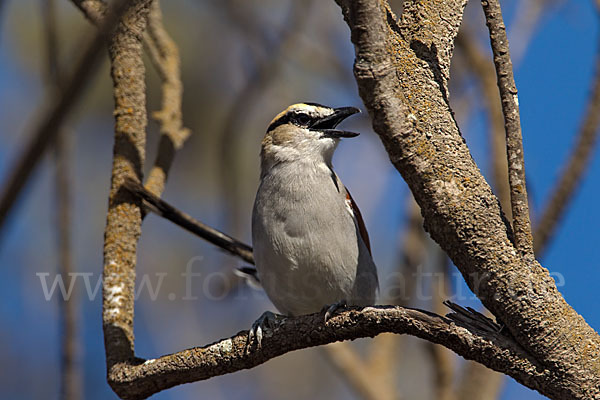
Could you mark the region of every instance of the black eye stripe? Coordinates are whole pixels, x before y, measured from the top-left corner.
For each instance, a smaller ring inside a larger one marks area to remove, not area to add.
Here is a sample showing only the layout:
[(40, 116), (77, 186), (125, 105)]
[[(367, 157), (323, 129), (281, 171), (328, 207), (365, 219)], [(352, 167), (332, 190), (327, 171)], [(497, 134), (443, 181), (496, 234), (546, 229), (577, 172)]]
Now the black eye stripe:
[(288, 112), (278, 119), (272, 122), (268, 127), (267, 132), (268, 132), (280, 126), (285, 124), (292, 123), (299, 126), (309, 126), (310, 122), (317, 118), (302, 110), (294, 110)]

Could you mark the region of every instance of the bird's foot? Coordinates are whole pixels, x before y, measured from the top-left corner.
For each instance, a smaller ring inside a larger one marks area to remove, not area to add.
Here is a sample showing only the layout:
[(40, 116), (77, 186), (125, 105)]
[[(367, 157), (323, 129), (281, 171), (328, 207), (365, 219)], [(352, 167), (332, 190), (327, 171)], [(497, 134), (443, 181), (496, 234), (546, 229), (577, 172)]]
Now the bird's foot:
[(259, 349), (261, 348), (263, 336), (266, 329), (273, 327), (273, 323), (277, 321), (277, 319), (283, 317), (266, 310), (252, 325), (248, 333), (248, 338), (247, 347), (248, 351), (252, 345), (256, 342), (256, 348)]
[(330, 318), (334, 316), (336, 312), (347, 307), (347, 302), (346, 300), (342, 300), (338, 302), (324, 307), (325, 312), (324, 321), (326, 324)]

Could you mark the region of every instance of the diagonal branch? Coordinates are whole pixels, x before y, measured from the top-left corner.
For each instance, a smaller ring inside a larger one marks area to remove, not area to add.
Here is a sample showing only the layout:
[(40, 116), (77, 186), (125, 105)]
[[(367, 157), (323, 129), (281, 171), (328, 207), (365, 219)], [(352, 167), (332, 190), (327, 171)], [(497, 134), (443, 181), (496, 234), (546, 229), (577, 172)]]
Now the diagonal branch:
[(106, 43), (106, 39), (116, 26), (118, 19), (128, 4), (128, 0), (120, 0), (111, 7), (110, 12), (91, 41), (85, 46), (82, 54), (71, 73), (66, 79), (65, 84), (60, 92), (49, 95), (41, 110), (45, 110), (41, 115), (34, 127), (30, 140), (10, 171), (7, 179), (0, 192), (0, 228), (2, 227), (8, 214), (21, 192), (31, 174), (47, 148), (55, 139), (60, 127), (73, 106), (82, 94), (85, 87), (97, 70), (98, 62)]
[(423, 213), (425, 228), (451, 258), (471, 288), (523, 347), (545, 366), (561, 373), (563, 378), (557, 384), (576, 398), (600, 396), (600, 337), (564, 300), (546, 269), (523, 258), (512, 243), (510, 226), (503, 217), (496, 198), (474, 162), (449, 108), (447, 86), (453, 39), (456, 35), (466, 0), (440, 1), (428, 0), (406, 4), (400, 23), (385, 2), (362, 0), (338, 0), (351, 31), (356, 54), (354, 71), (360, 94), (373, 120), (374, 129), (380, 137), (392, 162), (408, 184)]
[(533, 243), (527, 193), (526, 188), (524, 159), (517, 90), (513, 75), (512, 62), (510, 57), (508, 40), (498, 0), (481, 0), (487, 24), (490, 34), (490, 38), (504, 118), (504, 123), (506, 135), (506, 143), (513, 227), (516, 247), (524, 258), (530, 262), (534, 261)]
[(124, 180), (123, 187), (128, 191), (146, 202), (151, 206), (151, 210), (186, 230), (219, 247), (234, 256), (236, 256), (249, 263), (254, 264), (252, 249), (249, 245), (243, 243), (226, 234), (208, 226), (196, 220), (187, 214), (180, 211), (168, 203), (152, 193), (146, 188), (136, 181), (130, 178)]

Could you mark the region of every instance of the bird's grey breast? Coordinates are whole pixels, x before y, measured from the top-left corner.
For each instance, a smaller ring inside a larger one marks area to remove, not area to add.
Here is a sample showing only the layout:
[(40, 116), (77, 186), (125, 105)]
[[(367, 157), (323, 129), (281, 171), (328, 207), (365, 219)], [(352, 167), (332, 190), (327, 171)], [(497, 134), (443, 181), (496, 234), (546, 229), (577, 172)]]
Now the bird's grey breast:
[[(267, 175), (263, 179), (256, 198), (253, 223), (264, 224), (270, 227), (277, 227), (275, 234), (287, 236), (289, 239), (304, 240), (308, 245), (324, 236), (328, 236), (328, 232), (339, 232), (339, 228), (354, 233), (354, 224), (351, 216), (346, 209), (344, 189), (334, 172), (324, 164), (320, 166), (301, 166), (287, 165), (275, 168)], [(310, 167), (312, 171), (303, 171)], [(316, 243), (322, 245), (327, 242)]]
[(268, 295), (280, 311), (292, 314), (300, 314), (317, 311), (320, 307), (343, 299), (350, 300), (355, 282), (360, 246), (354, 221), (346, 206), (344, 187), (333, 172), (324, 164), (307, 173), (291, 165), (273, 169), (263, 178), (257, 194), (253, 215), (253, 234), (254, 250), (259, 276)]

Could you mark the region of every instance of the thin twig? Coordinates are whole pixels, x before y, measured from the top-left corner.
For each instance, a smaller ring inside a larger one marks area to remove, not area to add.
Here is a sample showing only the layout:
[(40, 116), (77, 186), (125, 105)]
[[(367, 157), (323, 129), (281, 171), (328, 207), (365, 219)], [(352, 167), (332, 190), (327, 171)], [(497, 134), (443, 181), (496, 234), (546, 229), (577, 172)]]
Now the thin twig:
[(366, 357), (366, 367), (369, 374), (369, 378), (376, 381), (381, 398), (401, 400), (403, 397), (400, 390), (397, 385), (397, 374), (399, 365), (402, 361), (398, 356), (401, 343), (402, 343), (402, 336), (386, 334), (380, 335), (373, 339), (369, 347)]
[(181, 148), (190, 134), (190, 130), (183, 127), (182, 114), (182, 102), (183, 86), (181, 81), (180, 60), (178, 47), (164, 28), (162, 14), (159, 1), (155, 0), (151, 7), (145, 39), (145, 44), (151, 59), (162, 81), (162, 108), (151, 115), (159, 122), (161, 134), (156, 160), (148, 175), (145, 186), (148, 190), (156, 195), (160, 196), (164, 189), (168, 173), (172, 164), (175, 152)]
[(485, 365), (471, 361), (463, 368), (463, 373), (457, 388), (455, 398), (460, 399), (497, 400), (506, 376), (488, 368)]
[[(403, 236), (395, 281), (390, 284), (396, 291), (391, 293), (389, 298), (381, 299), (383, 303), (403, 306), (407, 307), (413, 304), (415, 290), (418, 285), (417, 281), (420, 273), (419, 269), (423, 264), (426, 251), (425, 247), (426, 235), (423, 229), (423, 221), (419, 207), (410, 193), (406, 204), (408, 220)], [(376, 379), (382, 393), (389, 398), (400, 398), (400, 392), (396, 384), (396, 376), (399, 364), (403, 361), (399, 358), (402, 353), (398, 350), (407, 343), (404, 337), (395, 335), (386, 335), (375, 338), (369, 348), (367, 367), (371, 373), (372, 379)]]
[(126, 179), (123, 183), (123, 187), (135, 195), (139, 197), (151, 205), (150, 210), (167, 219), (186, 230), (219, 247), (226, 251), (232, 255), (236, 256), (249, 263), (254, 265), (252, 247), (239, 241), (228, 235), (204, 224), (196, 220), (187, 214), (180, 211), (165, 201), (156, 196), (133, 179)]
[(596, 55), (596, 70), (592, 89), (585, 116), (578, 134), (577, 142), (566, 166), (551, 192), (550, 199), (547, 203), (535, 228), (534, 241), (536, 254), (540, 256), (546, 249), (557, 228), (558, 224), (566, 211), (575, 193), (590, 162), (598, 140), (600, 120), (600, 46)]
[[(466, 20), (463, 24), (455, 42), (466, 60), (465, 66), (471, 69), (474, 76), (478, 79), (481, 93), (486, 104), (490, 126), (492, 185), (501, 205), (503, 211), (509, 220), (512, 220), (508, 174), (508, 166), (506, 154), (506, 141), (504, 129), (504, 119), (500, 102), (493, 63), (482, 51), (477, 44), (472, 32), (466, 25)], [(456, 389), (455, 398), (459, 399), (474, 398), (493, 400), (497, 398), (505, 378), (500, 374), (476, 362), (468, 361), (462, 368), (462, 374)], [(545, 9), (546, 0), (534, 0), (520, 3), (524, 9), (517, 13), (512, 32), (512, 36), (518, 39), (516, 54), (513, 47), (512, 56), (513, 63), (517, 67), (530, 42), (534, 31)], [(488, 310), (486, 316), (491, 316)]]
[(125, 0), (119, 0), (113, 6), (108, 18), (104, 19), (101, 27), (87, 45), (81, 46), (85, 49), (72, 72), (68, 77), (64, 86), (60, 92), (49, 94), (46, 101), (40, 110), (45, 110), (34, 127), (28, 143), (25, 148), (16, 159), (0, 192), (0, 229), (2, 228), (11, 209), (41, 157), (50, 144), (54, 141), (61, 125), (73, 106), (81, 95), (86, 85), (96, 73), (99, 59), (105, 48), (106, 39), (117, 24), (118, 18), (123, 12), (129, 2)]
[[(175, 152), (181, 148), (191, 132), (183, 126), (182, 115), (182, 102), (183, 86), (181, 80), (180, 59), (178, 47), (164, 27), (162, 14), (159, 1), (155, 0), (152, 4), (148, 20), (148, 25), (144, 37), (144, 43), (151, 61), (162, 81), (162, 91), (161, 110), (152, 113), (153, 118), (159, 122), (161, 135), (155, 162), (148, 175), (145, 185), (152, 193), (160, 196), (164, 189), (168, 173), (174, 158)], [(106, 6), (102, 0), (74, 0), (74, 2), (91, 22), (97, 25), (101, 20), (106, 11)]]
[(526, 186), (524, 158), (517, 91), (514, 79), (506, 31), (502, 17), (500, 5), (498, 0), (483, 0), (481, 1), (490, 35), (490, 39), (496, 71), (505, 123), (510, 192), (511, 192), (511, 204), (513, 219), (513, 228), (516, 247), (524, 258), (529, 262), (534, 262), (533, 243)]
[[(55, 184), (57, 210), (57, 219), (58, 261), (58, 274), (65, 279), (72, 279), (73, 265), (71, 237), (72, 213), (72, 197), (70, 181), (70, 172), (72, 168), (70, 150), (70, 137), (63, 127), (58, 133), (54, 142), (56, 171)], [(68, 298), (59, 298), (59, 318), (62, 333), (61, 338), (61, 367), (60, 398), (66, 400), (76, 400), (82, 398), (82, 375), (80, 369), (79, 341), (77, 331), (77, 292), (75, 289)], [(56, 10), (55, 0), (42, 0), (43, 30), (46, 46), (46, 57), (45, 80), (48, 88), (60, 89), (64, 83), (61, 69), (59, 63)]]
[[(3, 23), (2, 25), (4, 15), (5, 5), (5, 0), (0, 0), (0, 34), (2, 31)], [(0, 41), (2, 37), (0, 35)]]
[(514, 39), (511, 51), (511, 59), (514, 65), (518, 66), (526, 53), (528, 47), (541, 19), (542, 15), (549, 4), (553, 0), (528, 0), (519, 2), (519, 8), (515, 14), (512, 21), (507, 24), (511, 27), (510, 36)]

